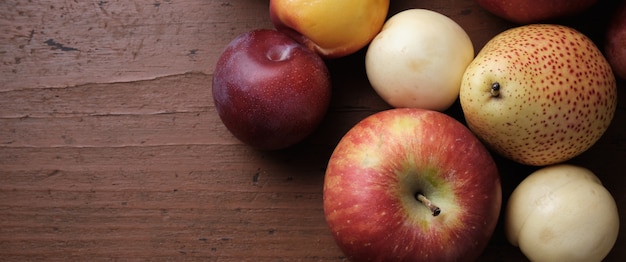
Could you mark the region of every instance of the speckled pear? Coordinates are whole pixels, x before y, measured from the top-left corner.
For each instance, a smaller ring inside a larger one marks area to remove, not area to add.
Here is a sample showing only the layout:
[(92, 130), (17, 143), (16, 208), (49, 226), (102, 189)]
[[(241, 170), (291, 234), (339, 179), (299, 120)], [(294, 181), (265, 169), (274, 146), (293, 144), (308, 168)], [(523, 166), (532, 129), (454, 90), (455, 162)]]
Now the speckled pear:
[(560, 25), (542, 24), (533, 24), (510, 29), (499, 34), (488, 42), (466, 69), (462, 81), (460, 91), (460, 101), (468, 126), (481, 140), (498, 153), (517, 162), (528, 165), (542, 166), (566, 161), (584, 152), (597, 142), (609, 126), (615, 113), (617, 102), (617, 90), (615, 78), (611, 68), (604, 56), (593, 42), (583, 34), (572, 28)]

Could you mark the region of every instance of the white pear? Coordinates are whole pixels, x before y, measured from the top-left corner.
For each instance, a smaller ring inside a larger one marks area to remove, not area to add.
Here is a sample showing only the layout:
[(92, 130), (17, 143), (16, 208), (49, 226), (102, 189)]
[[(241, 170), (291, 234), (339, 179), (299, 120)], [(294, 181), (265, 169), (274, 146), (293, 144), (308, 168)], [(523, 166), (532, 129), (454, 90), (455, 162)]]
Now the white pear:
[(505, 217), (505, 229), (508, 240), (515, 246), (519, 246), (522, 252), (532, 261), (566, 261), (570, 262), (581, 261), (587, 262), (600, 261), (605, 258), (615, 244), (619, 230), (619, 216), (615, 201), (610, 193), (590, 170), (577, 166), (561, 164), (542, 168), (533, 173), (523, 180), (513, 192), (507, 203)]
[(394, 107), (409, 107), (443, 111), (450, 107), (458, 98), (461, 78), (465, 69), (474, 57), (474, 49), (470, 38), (461, 26), (449, 17), (434, 11), (423, 9), (409, 9), (396, 14), (385, 23), (382, 29), (369, 45), (365, 59), (366, 72), (371, 85), (381, 98)]

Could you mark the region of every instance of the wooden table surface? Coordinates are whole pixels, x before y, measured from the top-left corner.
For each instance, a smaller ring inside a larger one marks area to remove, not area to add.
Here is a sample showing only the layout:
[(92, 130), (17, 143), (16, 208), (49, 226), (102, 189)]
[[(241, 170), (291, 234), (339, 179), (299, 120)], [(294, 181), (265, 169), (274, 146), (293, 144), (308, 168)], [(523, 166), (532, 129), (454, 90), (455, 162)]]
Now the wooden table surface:
[[(267, 0), (194, 1), (172, 0), (134, 1), (119, 0), (97, 1), (35, 1), (5, 0), (0, 2), (0, 249), (0, 260), (193, 260), (224, 261), (262, 260), (281, 261), (340, 261), (345, 259), (335, 244), (324, 220), (322, 205), (322, 186), (327, 159), (341, 136), (362, 118), (390, 107), (373, 93), (364, 72), (363, 51), (344, 58), (328, 61), (334, 87), (330, 112), (316, 133), (299, 145), (286, 150), (272, 152), (256, 151), (233, 138), (218, 118), (211, 96), (211, 83), (216, 59), (225, 45), (237, 35), (256, 28), (270, 28)], [(588, 151), (568, 162), (588, 167), (597, 174), (617, 201), (622, 223), (626, 225), (626, 97), (624, 80), (619, 81), (619, 107), (612, 125), (600, 141)], [(390, 15), (409, 8), (428, 8), (450, 16), (468, 32), (477, 51), (493, 36), (513, 25), (483, 11), (471, 0), (416, 1), (392, 0)], [(600, 0), (599, 5), (575, 19), (557, 21), (579, 29), (601, 45), (608, 16), (618, 1)], [(526, 261), (518, 249), (506, 243), (500, 223), (481, 261)], [(505, 200), (518, 182), (536, 168), (519, 165), (495, 156), (500, 169)], [(616, 245), (606, 261), (616, 261), (626, 256), (626, 232), (622, 226)], [(461, 120), (462, 116), (458, 103), (445, 112)]]

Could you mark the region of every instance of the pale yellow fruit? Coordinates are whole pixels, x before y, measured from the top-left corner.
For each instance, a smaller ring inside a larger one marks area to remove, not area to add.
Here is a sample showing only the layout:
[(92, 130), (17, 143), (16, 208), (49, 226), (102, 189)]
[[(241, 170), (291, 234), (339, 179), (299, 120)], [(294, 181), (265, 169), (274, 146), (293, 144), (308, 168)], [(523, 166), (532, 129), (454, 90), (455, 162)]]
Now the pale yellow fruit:
[(619, 217), (616, 203), (609, 191), (604, 188), (598, 178), (588, 169), (576, 166), (562, 164), (543, 168), (533, 173), (523, 180), (513, 192), (509, 199), (506, 207), (505, 220), (506, 235), (511, 244), (519, 246), (522, 252), (532, 261), (562, 261), (573, 262), (577, 261), (586, 262), (600, 261), (605, 258), (615, 244), (619, 230)]
[(387, 16), (390, 0), (343, 0), (339, 1), (333, 0), (270, 0), (270, 18), (278, 30), (287, 33), (325, 58), (336, 58), (349, 55), (366, 46), (380, 30)]
[(465, 71), (460, 90), (460, 101), (468, 125), (476, 135), (493, 149), (504, 156), (523, 164), (541, 166), (563, 162), (576, 156), (590, 148), (603, 134), (609, 126), (615, 113), (617, 102), (617, 91), (615, 78), (607, 61), (594, 43), (587, 37), (574, 29), (559, 25), (535, 24), (510, 29), (496, 36), (487, 43)]

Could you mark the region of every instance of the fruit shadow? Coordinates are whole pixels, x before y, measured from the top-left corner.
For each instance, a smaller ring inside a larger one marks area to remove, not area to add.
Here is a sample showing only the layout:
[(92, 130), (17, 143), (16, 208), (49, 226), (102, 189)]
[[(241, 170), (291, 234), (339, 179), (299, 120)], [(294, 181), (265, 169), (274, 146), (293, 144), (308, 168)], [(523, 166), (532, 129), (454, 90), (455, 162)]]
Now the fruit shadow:
[[(329, 108), (323, 120), (313, 133), (299, 143), (286, 149), (271, 151), (256, 151), (259, 156), (267, 165), (280, 169), (281, 173), (287, 173), (293, 176), (318, 176), (323, 178), (328, 160), (338, 142), (350, 129), (360, 121), (368, 116), (391, 107), (379, 97), (369, 83), (365, 70), (364, 63), (366, 48), (345, 57), (325, 61), (329, 71), (332, 84), (332, 93)], [(320, 193), (323, 185), (319, 183)]]

